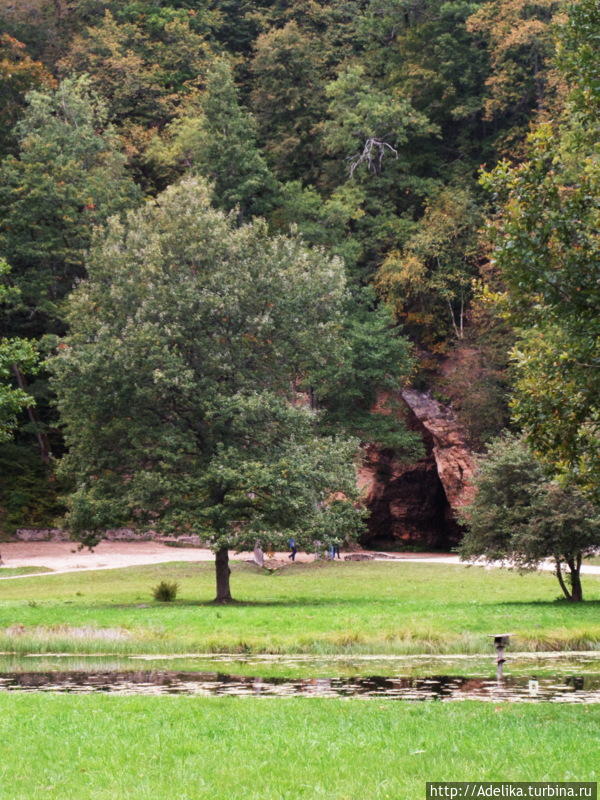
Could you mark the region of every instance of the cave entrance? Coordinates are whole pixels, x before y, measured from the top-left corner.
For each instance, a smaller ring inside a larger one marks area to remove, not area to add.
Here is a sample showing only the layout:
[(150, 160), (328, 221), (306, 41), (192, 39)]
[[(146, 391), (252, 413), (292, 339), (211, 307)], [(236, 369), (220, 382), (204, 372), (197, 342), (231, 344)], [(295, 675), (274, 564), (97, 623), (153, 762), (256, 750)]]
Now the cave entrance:
[(460, 540), (461, 530), (455, 519), (439, 477), (435, 460), (431, 452), (417, 462), (405, 464), (395, 460), (392, 451), (372, 449), (369, 453), (365, 470), (368, 488), (367, 503), (370, 513), (367, 522), (367, 530), (360, 539), (361, 544), (368, 549), (448, 550)]

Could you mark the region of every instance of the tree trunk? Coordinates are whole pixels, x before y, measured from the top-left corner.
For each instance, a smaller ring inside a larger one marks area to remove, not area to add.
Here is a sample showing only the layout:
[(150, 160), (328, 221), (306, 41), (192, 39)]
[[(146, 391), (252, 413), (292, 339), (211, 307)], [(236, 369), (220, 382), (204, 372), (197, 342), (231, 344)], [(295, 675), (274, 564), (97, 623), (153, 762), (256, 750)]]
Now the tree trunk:
[[(27, 405), (26, 409), (37, 439), (41, 458), (44, 464), (48, 465), (50, 462), (51, 454), (49, 442), (47, 435), (43, 432), (41, 423), (36, 410), (32, 405)], [(17, 364), (13, 364), (12, 369), (19, 387), (23, 392), (27, 392), (27, 384), (24, 376)]]
[(574, 602), (583, 602), (583, 593), (580, 575), (580, 570), (576, 570), (570, 573), (571, 589), (571, 600)]
[(230, 591), (230, 575), (228, 547), (222, 547), (217, 550), (215, 559), (216, 577), (216, 594), (215, 603), (225, 604), (233, 601)]
[(455, 313), (450, 300), (447, 300), (447, 303), (449, 310), (454, 331), (457, 338), (458, 339), (462, 338), (459, 331), (456, 321)]
[(580, 574), (581, 564), (581, 557), (579, 556), (575, 559), (567, 561), (570, 572), (569, 576), (571, 587), (571, 595), (570, 600), (573, 602), (579, 602), (583, 601), (583, 593)]
[(562, 590), (567, 600), (571, 600), (571, 595), (565, 583), (561, 568), (561, 560), (557, 557), (555, 558), (556, 570), (556, 575)]
[(572, 602), (583, 602), (583, 593), (580, 572), (582, 559), (580, 555), (575, 558), (565, 560), (569, 569), (569, 575), (570, 591), (566, 583), (561, 568), (561, 560), (555, 556), (556, 568), (556, 574), (566, 599)]

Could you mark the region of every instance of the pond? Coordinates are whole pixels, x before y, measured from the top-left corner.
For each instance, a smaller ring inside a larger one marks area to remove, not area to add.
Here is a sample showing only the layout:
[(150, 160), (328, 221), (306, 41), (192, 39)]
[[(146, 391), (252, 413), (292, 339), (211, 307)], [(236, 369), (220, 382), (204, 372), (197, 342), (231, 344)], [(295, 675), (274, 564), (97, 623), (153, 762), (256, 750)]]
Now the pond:
[(348, 678), (307, 678), (263, 677), (215, 672), (184, 671), (158, 669), (118, 670), (18, 671), (0, 674), (0, 691), (83, 693), (110, 693), (122, 695), (256, 696), (271, 697), (352, 697), (422, 701), (430, 700), (453, 701), (472, 699), (497, 702), (508, 701), (532, 702), (547, 701), (562, 703), (600, 703), (600, 674), (561, 674), (536, 678), (521, 676), (508, 676), (499, 681), (488, 677), (449, 675), (434, 675), (418, 677), (372, 675)]

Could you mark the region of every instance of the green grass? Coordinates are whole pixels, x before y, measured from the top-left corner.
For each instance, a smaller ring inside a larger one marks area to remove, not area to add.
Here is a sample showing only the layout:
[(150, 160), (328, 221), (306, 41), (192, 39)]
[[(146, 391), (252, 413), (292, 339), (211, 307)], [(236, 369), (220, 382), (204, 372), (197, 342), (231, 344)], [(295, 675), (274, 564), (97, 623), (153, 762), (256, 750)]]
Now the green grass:
[[(489, 633), (511, 631), (516, 634), (512, 650), (600, 649), (600, 578), (586, 577), (584, 587), (589, 600), (579, 605), (556, 600), (559, 586), (550, 574), (519, 575), (506, 571), (443, 565), (380, 562), (330, 564), (323, 562), (312, 565), (297, 565), (270, 575), (245, 564), (233, 564), (232, 584), (234, 595), (245, 602), (225, 607), (211, 605), (214, 577), (212, 564), (167, 564), (117, 570), (52, 575), (0, 583), (0, 629), (10, 628), (12, 634), (0, 637), (0, 649), (27, 652), (187, 653), (191, 652), (356, 653), (484, 653), (490, 651)], [(175, 603), (155, 603), (151, 598), (151, 589), (161, 579), (178, 581), (181, 590)]]
[(0, 736), (4, 746), (0, 766), (0, 799), (14, 800), (210, 800), (423, 800), (426, 780), (560, 781), (565, 780), (596, 781), (600, 771), (600, 706), (557, 706), (552, 704), (412, 703), (357, 700), (81, 696), (18, 694), (0, 696)]
[(11, 576), (26, 575), (40, 573), (51, 573), (54, 571), (47, 567), (25, 566), (20, 567), (0, 567), (0, 578)]
[[(272, 656), (268, 657), (231, 655), (203, 656), (198, 658), (154, 655), (144, 657), (117, 655), (112, 656), (75, 654), (69, 655), (37, 654), (0, 656), (0, 673), (25, 672), (131, 672), (143, 670), (186, 672), (205, 672), (266, 678), (283, 678), (287, 680), (322, 678), (357, 678), (377, 675), (411, 678), (437, 676), (456, 676), (494, 679), (496, 675), (495, 655), (491, 652), (483, 656), (370, 656), (367, 660), (357, 656)], [(561, 658), (556, 658), (556, 653), (540, 652), (528, 658), (509, 652), (504, 672), (506, 677), (548, 678), (561, 681), (572, 675), (600, 677), (600, 650), (593, 655), (579, 656), (563, 653)]]

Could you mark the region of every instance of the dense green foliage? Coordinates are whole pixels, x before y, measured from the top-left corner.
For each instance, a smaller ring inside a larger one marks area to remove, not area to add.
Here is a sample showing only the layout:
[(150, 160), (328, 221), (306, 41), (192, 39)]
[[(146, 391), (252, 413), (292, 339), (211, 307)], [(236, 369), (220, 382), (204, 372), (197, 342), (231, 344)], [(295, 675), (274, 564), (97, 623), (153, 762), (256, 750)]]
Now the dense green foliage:
[[(463, 517), (468, 528), (460, 547), (461, 555), (466, 560), (483, 557), (489, 560), (506, 560), (523, 569), (536, 568), (544, 558), (553, 560), (560, 585), (567, 599), (577, 601), (583, 600), (580, 573), (583, 558), (592, 554), (600, 548), (600, 516), (592, 504), (577, 489), (549, 481), (542, 466), (522, 440), (503, 436), (492, 444), (475, 479), (477, 492), (473, 503), (463, 510)], [(564, 565), (568, 568), (570, 587), (565, 584), (562, 573)]]
[(15, 284), (20, 290), (20, 303), (10, 321), (14, 329), (20, 329), (29, 335), (61, 330), (63, 317), (58, 305), (73, 287), (75, 280), (83, 275), (83, 262), (93, 226), (103, 223), (109, 216), (138, 202), (138, 190), (125, 171), (125, 158), (118, 150), (114, 134), (107, 124), (107, 108), (105, 102), (92, 92), (87, 77), (64, 80), (56, 90), (32, 92), (28, 94), (26, 111), (16, 127), (19, 149), (18, 156), (8, 155), (0, 165), (0, 249), (12, 268)]
[(148, 151), (152, 160), (169, 168), (172, 178), (185, 171), (197, 172), (214, 182), (213, 203), (218, 207), (228, 211), (237, 211), (239, 221), (258, 214), (265, 215), (273, 208), (277, 184), (257, 146), (254, 118), (240, 107), (231, 67), (224, 60), (216, 60), (206, 76), (206, 91), (198, 109), (191, 109), (168, 126), (163, 140), (158, 140)]
[(515, 419), (526, 431), (534, 447), (554, 467), (600, 499), (600, 261), (600, 177), (599, 162), (600, 130), (599, 115), (598, 56), (593, 56), (600, 24), (597, 3), (586, 1), (576, 5), (562, 33), (561, 63), (571, 88), (563, 114), (552, 123), (543, 123), (529, 139), (526, 162), (513, 168), (505, 161), (483, 180), (495, 192), (500, 208), (492, 233), (495, 260), (505, 282), (509, 309), (519, 334), (514, 353), (516, 366)]
[[(298, 247), (320, 247), (306, 264), (318, 284), (319, 259), (343, 258), (336, 356), (292, 378), (320, 410), (320, 436), (349, 436), (395, 449), (407, 458), (418, 453), (418, 443), (393, 414), (399, 387), (409, 380), (451, 402), (478, 450), (512, 420), (552, 471), (599, 498), (598, 326), (598, 8), (594, 0), (460, 0), (308, 0), (291, 4), (252, 0), (207, 4), (194, 0), (25, 0), (0, 2), (0, 254), (10, 265), (14, 302), (1, 308), (0, 325), (5, 431), (20, 420), (15, 441), (0, 446), (0, 463), (12, 462), (0, 491), (2, 522), (49, 522), (58, 508), (54, 462), (73, 444), (77, 424), (58, 415), (45, 371), (34, 376), (32, 352), (51, 353), (78, 313), (66, 299), (87, 273), (86, 260), (95, 227), (128, 213), (193, 175), (211, 182), (213, 206), (230, 214), (231, 230), (259, 217), (264, 237), (291, 234)], [(115, 255), (116, 285), (127, 278), (129, 263)], [(115, 320), (131, 299), (126, 291), (115, 303)], [(141, 433), (148, 418), (139, 410), (131, 428)], [(135, 389), (124, 380), (119, 390), (134, 403)], [(312, 325), (297, 317), (308, 341)], [(84, 472), (83, 456), (67, 455)], [(24, 392), (37, 401), (25, 410)], [(480, 236), (486, 216), (489, 235)], [(507, 369), (511, 350), (515, 369)]]
[(269, 237), (263, 221), (235, 228), (231, 218), (212, 208), (206, 185), (198, 179), (187, 179), (128, 217), (124, 225), (114, 218), (94, 243), (88, 259), (88, 278), (71, 295), (69, 306), (70, 335), (63, 340), (52, 366), (68, 451), (61, 468), (75, 480), (76, 489), (70, 500), (68, 526), (88, 545), (98, 540), (109, 526), (128, 524), (177, 534), (198, 532), (226, 557), (228, 547), (251, 549), (253, 541), (282, 548), (290, 535), (309, 546), (312, 540), (338, 540), (357, 531), (359, 515), (350, 502), (356, 494), (353, 461), (357, 441), (318, 435), (316, 414), (302, 403), (298, 381), (310, 382), (318, 370), (345, 357), (337, 351), (345, 286), (342, 262), (291, 238)]
[(0, 111), (0, 152), (3, 156), (14, 144), (12, 130), (23, 111), (25, 103), (25, 93), (34, 88), (42, 86), (51, 86), (53, 82), (52, 77), (40, 62), (34, 60), (28, 53), (24, 44), (6, 33), (0, 33), (0, 95), (2, 99), (2, 107)]
[[(25, 390), (22, 386), (14, 387), (9, 379), (14, 377), (15, 370), (31, 372), (35, 370), (37, 365), (37, 355), (34, 343), (22, 338), (9, 338), (1, 337), (0, 342), (0, 443), (10, 439), (18, 421), (19, 412), (24, 408), (33, 404), (34, 400)], [(19, 293), (4, 283), (9, 270), (8, 264), (0, 260), (0, 307), (5, 307), (9, 304), (14, 302)]]

